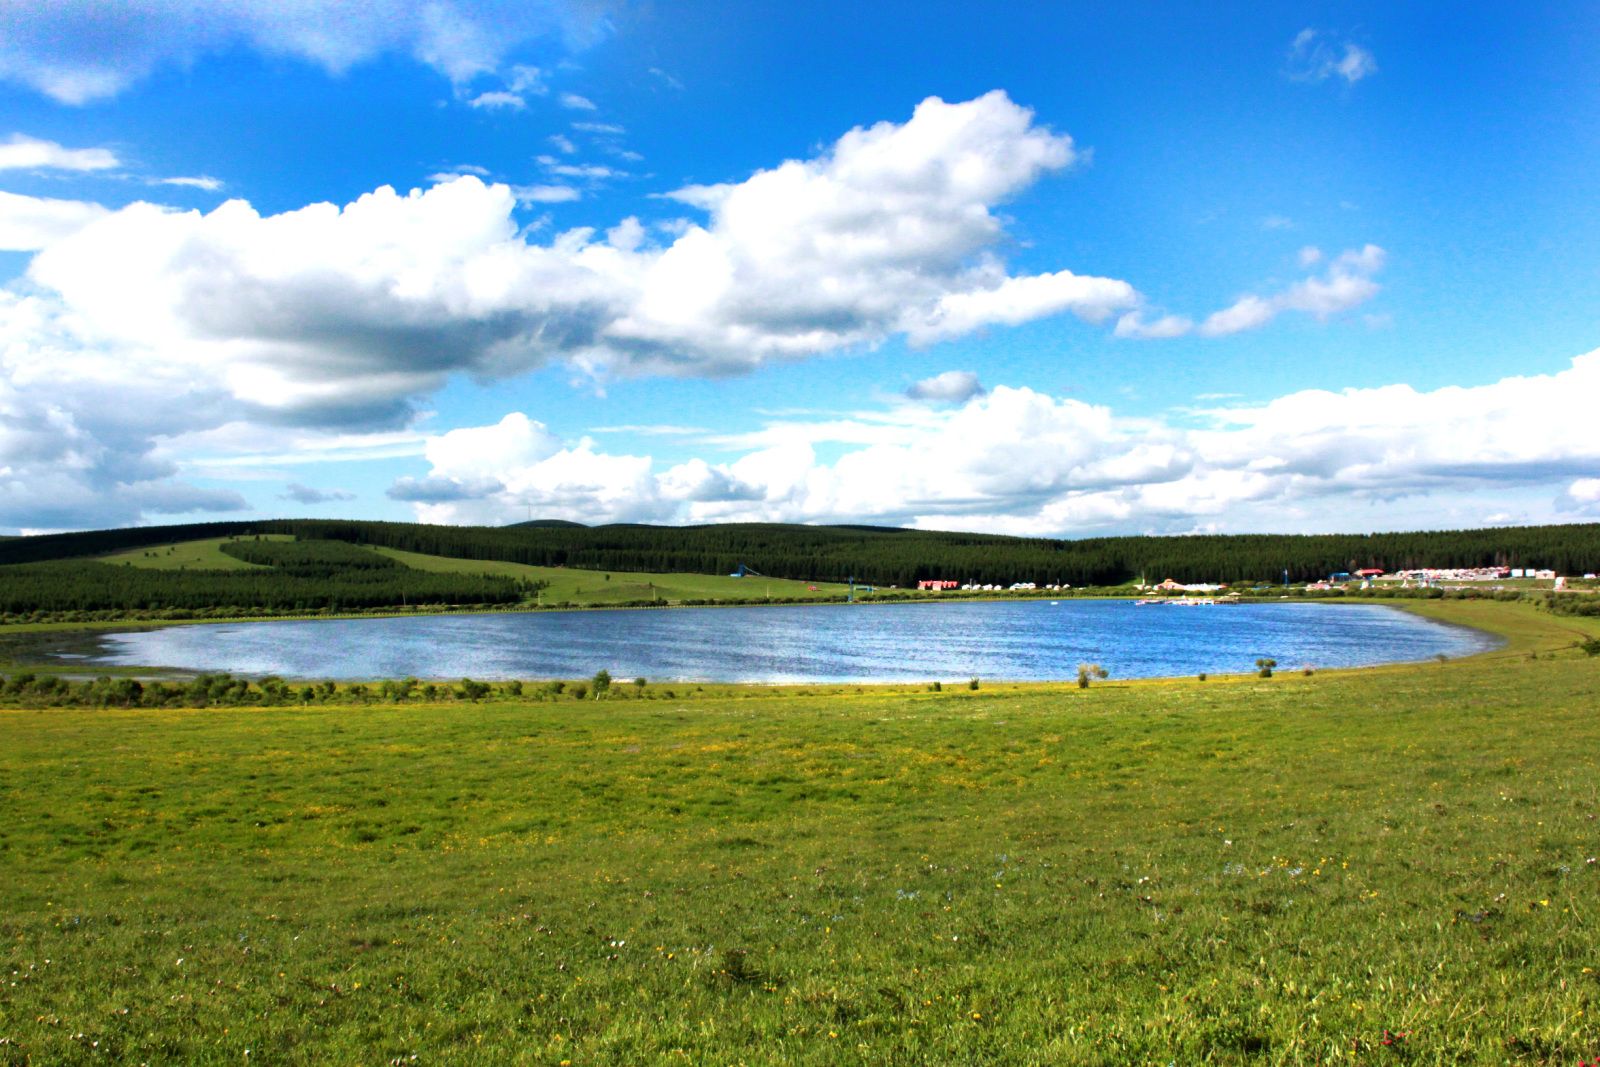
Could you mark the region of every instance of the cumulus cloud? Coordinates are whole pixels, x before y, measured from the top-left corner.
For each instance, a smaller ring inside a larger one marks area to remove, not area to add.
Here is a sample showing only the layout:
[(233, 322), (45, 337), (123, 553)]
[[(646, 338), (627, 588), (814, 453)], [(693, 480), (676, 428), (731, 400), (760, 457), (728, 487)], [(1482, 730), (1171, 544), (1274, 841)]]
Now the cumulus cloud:
[(1262, 405), (1212, 409), (1201, 427), (1119, 416), (1107, 406), (1002, 385), (950, 408), (906, 406), (824, 421), (775, 423), (763, 431), (720, 442), (738, 454), (722, 462), (700, 457), (666, 467), (645, 456), (607, 454), (587, 439), (562, 443), (542, 425), (518, 413), (493, 426), (444, 434), (429, 443), (427, 477), (397, 488), (394, 495), (418, 501), (418, 517), (430, 522), (501, 522), (535, 511), (588, 522), (862, 521), (1056, 535), (1108, 530), (1176, 530), (1294, 524), (1347, 530), (1356, 504), (1416, 499), (1420, 524), (1438, 526), (1446, 506), (1466, 526), (1490, 521), (1475, 505), (1487, 487), (1502, 495), (1536, 486), (1562, 486), (1569, 511), (1600, 506), (1600, 444), (1589, 430), (1588, 398), (1600, 387), (1600, 350), (1556, 374), (1509, 378), (1488, 385), (1421, 391), (1405, 386), (1294, 393)]
[(0, 144), (0, 170), (28, 169), (35, 170), (61, 170), (87, 172), (115, 169), (122, 164), (113, 150), (99, 147), (71, 149), (54, 142), (32, 138), (17, 132)]
[[(201, 56), (244, 45), (268, 54), (306, 60), (336, 74), (386, 53), (406, 53), (460, 85), (497, 70), (509, 51), (530, 40), (557, 35), (570, 47), (582, 47), (607, 32), (604, 3), (529, 4), (504, 0), (374, 0), (359, 4), (322, 0), (264, 4), (231, 0), (139, 0), (109, 5), (98, 0), (0, 0), (0, 78), (26, 85), (62, 103), (80, 105), (115, 95), (162, 66), (190, 64)], [(512, 68), (513, 92), (536, 91), (536, 68)]]
[(951, 370), (916, 382), (906, 390), (906, 396), (915, 400), (927, 400), (944, 402), (963, 403), (986, 392), (975, 372)]
[(80, 201), (30, 197), (0, 191), (0, 251), (36, 251), (77, 231), (107, 214), (106, 209), (97, 204)]
[(1567, 487), (1563, 496), (1557, 503), (1558, 510), (1600, 515), (1600, 476), (1575, 479)]
[(1289, 77), (1297, 81), (1321, 82), (1340, 77), (1348, 85), (1352, 85), (1378, 72), (1377, 62), (1371, 51), (1353, 42), (1344, 40), (1337, 35), (1308, 28), (1299, 32), (1291, 43), (1286, 62), (1286, 71)]
[[(0, 293), (0, 370), (32, 397), (48, 396), (81, 433), (109, 450), (137, 456), (164, 454), (178, 438), (240, 424), (357, 434), (396, 430), (414, 422), (420, 402), (456, 374), (490, 382), (557, 362), (593, 379), (646, 374), (713, 376), (876, 345), (900, 336), (920, 345), (1067, 312), (1092, 323), (1120, 315), (1118, 331), (1170, 335), (1170, 321), (1129, 320), (1143, 305), (1130, 283), (1066, 270), (1013, 276), (999, 253), (1010, 243), (1002, 208), (1042, 177), (1073, 164), (1076, 147), (998, 91), (964, 103), (924, 100), (907, 120), (856, 128), (813, 158), (788, 161), (739, 181), (681, 188), (667, 195), (688, 216), (662, 227), (627, 219), (608, 229), (577, 228), (540, 240), (515, 217), (519, 203), (555, 203), (580, 195), (565, 183), (513, 187), (481, 180), (472, 167), (405, 195), (385, 186), (346, 205), (316, 204), (270, 216), (237, 199), (203, 212), (136, 203), (112, 212), (88, 203), (0, 195), (0, 244), (37, 252), (22, 283)], [(1325, 314), (1370, 292), (1381, 250), (1341, 256), (1327, 272), (1266, 300), (1272, 313), (1293, 309)], [(608, 462), (603, 452), (578, 443), (542, 460), (572, 479), (586, 465)], [(543, 158), (551, 174), (596, 182), (618, 171)], [(120, 404), (101, 402), (112, 385), (123, 390)], [(635, 473), (648, 459), (624, 457)], [(415, 493), (444, 491), (432, 481)]]
[[(996, 92), (964, 104), (925, 100), (908, 121), (853, 130), (822, 156), (760, 172), (742, 182), (679, 189), (672, 197), (707, 214), (661, 246), (634, 220), (600, 234), (580, 228), (534, 244), (513, 218), (517, 200), (552, 203), (578, 195), (564, 185), (509, 188), (464, 175), (403, 196), (386, 186), (342, 208), (323, 203), (266, 217), (238, 199), (201, 214), (138, 203), (111, 213), (32, 200), (10, 201), (19, 246), (45, 246), (29, 267), (29, 283), (57, 303), (83, 347), (101, 346), (190, 368), (260, 415), (326, 425), (396, 425), (451, 372), (503, 378), (558, 359), (591, 374), (724, 374), (906, 335), (921, 343), (1067, 311), (1095, 322), (1137, 298), (1128, 283), (1065, 272), (1010, 277), (993, 250), (1006, 236), (994, 207), (1074, 158), (1070, 139), (1037, 126), (1027, 110)], [(595, 178), (615, 171), (550, 161), (552, 171)]]

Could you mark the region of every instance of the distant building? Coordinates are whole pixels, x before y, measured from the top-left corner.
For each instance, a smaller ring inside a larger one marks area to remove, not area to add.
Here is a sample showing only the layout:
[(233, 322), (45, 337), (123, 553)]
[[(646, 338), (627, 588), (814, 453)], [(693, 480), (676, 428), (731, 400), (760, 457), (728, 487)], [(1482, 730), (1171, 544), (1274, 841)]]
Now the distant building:
[(959, 582), (952, 580), (919, 580), (917, 587), (920, 590), (927, 590), (938, 591), (958, 589), (961, 586)]

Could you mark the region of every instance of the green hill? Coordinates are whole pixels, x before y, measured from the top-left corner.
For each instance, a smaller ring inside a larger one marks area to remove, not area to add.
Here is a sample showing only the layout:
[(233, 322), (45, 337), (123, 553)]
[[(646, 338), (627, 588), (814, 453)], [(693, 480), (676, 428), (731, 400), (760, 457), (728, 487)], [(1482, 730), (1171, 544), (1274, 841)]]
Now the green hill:
[(109, 555), (204, 539), (258, 534), (341, 541), (441, 557), (608, 571), (726, 575), (743, 565), (771, 578), (842, 582), (853, 577), (883, 585), (907, 586), (931, 577), (992, 584), (1020, 581), (1114, 586), (1141, 577), (1187, 581), (1302, 581), (1362, 567), (1469, 566), (1538, 566), (1573, 575), (1600, 569), (1600, 524), (1363, 534), (1305, 535), (1266, 534), (1096, 538), (1069, 540), (910, 530), (865, 526), (817, 526), (749, 523), (678, 527), (626, 524), (586, 527), (543, 520), (511, 527), (455, 527), (364, 521), (286, 519), (94, 531), (20, 538), (0, 543), (0, 565)]

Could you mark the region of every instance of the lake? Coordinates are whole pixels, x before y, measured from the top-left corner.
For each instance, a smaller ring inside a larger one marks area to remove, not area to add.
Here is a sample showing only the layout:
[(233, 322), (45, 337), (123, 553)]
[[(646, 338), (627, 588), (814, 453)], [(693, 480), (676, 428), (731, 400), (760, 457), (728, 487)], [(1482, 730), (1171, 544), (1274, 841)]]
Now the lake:
[(582, 678), (604, 668), (620, 680), (810, 683), (1067, 679), (1075, 676), (1079, 662), (1099, 663), (1117, 678), (1248, 672), (1258, 657), (1276, 658), (1280, 670), (1345, 667), (1466, 655), (1498, 646), (1497, 638), (1477, 631), (1444, 625), (1379, 605), (1281, 603), (1179, 607), (1114, 600), (1020, 601), (525, 613), (188, 625), (104, 635), (100, 663), (305, 679), (442, 678), (505, 679)]

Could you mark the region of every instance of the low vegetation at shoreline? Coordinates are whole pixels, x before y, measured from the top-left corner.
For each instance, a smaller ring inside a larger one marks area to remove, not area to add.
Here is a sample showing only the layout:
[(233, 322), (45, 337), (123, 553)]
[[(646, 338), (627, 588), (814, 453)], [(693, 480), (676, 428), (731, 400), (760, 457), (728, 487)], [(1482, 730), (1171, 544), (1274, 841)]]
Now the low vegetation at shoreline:
[(611, 680), (606, 700), (543, 702), (506, 693), (425, 704), (0, 711), (0, 863), (7, 887), (0, 1000), (0, 1063), (181, 1062), (986, 1062), (1579, 1063), (1600, 1049), (1597, 842), (1600, 661), (1574, 646), (1600, 627), (1511, 604), (1431, 602), (1417, 609), (1504, 632), (1505, 650), (1448, 664), (1201, 681), (811, 691), (711, 688), (633, 701), (631, 679)]

